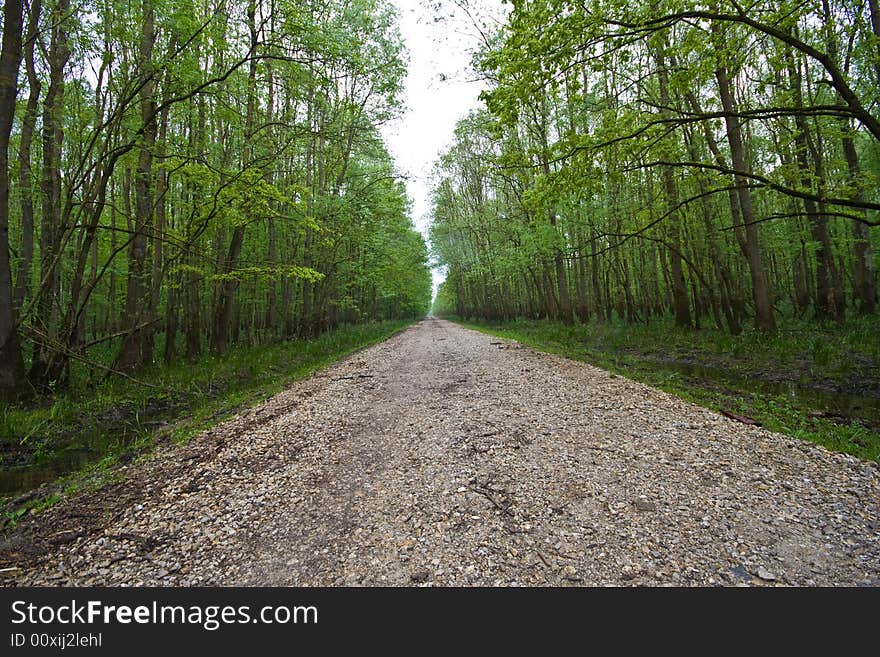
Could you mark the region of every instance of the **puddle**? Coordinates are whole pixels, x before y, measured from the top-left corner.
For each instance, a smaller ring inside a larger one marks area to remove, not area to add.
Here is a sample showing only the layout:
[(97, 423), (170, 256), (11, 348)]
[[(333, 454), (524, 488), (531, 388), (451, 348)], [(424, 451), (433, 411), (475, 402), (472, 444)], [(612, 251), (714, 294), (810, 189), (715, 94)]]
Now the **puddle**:
[(39, 487), (43, 483), (50, 482), (81, 468), (90, 462), (99, 459), (100, 455), (81, 450), (76, 452), (66, 452), (63, 458), (57, 458), (49, 462), (36, 465), (7, 468), (0, 471), (0, 497), (11, 495)]
[(86, 437), (82, 435), (71, 436), (61, 445), (52, 450), (52, 454), (25, 465), (3, 465), (0, 469), (0, 497), (13, 496), (36, 488), (45, 483), (51, 483), (105, 457), (108, 453), (115, 452), (134, 441), (139, 436), (130, 433), (102, 431)]
[[(172, 399), (166, 396), (152, 398), (141, 404), (121, 404), (105, 410), (101, 414), (84, 419), (79, 426), (65, 428), (66, 433), (47, 427), (38, 440), (42, 440), (48, 436), (51, 443), (46, 445), (46, 455), (34, 455), (32, 450), (15, 445), (6, 448), (0, 468), (0, 497), (7, 497), (26, 492), (79, 470), (88, 465), (99, 461), (109, 454), (122, 452), (140, 438), (186, 412), (191, 402), (191, 398), (181, 395)], [(225, 389), (221, 384), (217, 384), (216, 390)]]
[[(635, 362), (635, 366), (661, 372), (672, 372), (683, 375), (693, 384), (701, 387), (705, 384), (719, 384), (737, 390), (753, 392), (772, 397), (783, 395), (797, 402), (800, 407), (808, 410), (823, 411), (827, 414), (861, 422), (875, 429), (880, 428), (880, 398), (822, 389), (797, 381), (770, 381), (754, 377), (742, 376), (721, 368), (687, 361), (664, 361), (639, 359)], [(623, 365), (632, 365), (632, 363), (619, 363)]]

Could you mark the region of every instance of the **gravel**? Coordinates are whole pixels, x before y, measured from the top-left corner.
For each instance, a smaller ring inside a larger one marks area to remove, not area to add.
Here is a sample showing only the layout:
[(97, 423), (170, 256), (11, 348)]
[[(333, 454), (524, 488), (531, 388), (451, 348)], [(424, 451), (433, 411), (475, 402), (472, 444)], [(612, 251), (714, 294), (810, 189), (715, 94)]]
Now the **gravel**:
[[(736, 422), (671, 395), (581, 363), (536, 351), (430, 318), (383, 343), (360, 352), (181, 446), (165, 446), (149, 459), (129, 465), (124, 482), (87, 501), (92, 510), (99, 499), (103, 505), (86, 519), (83, 500), (71, 500), (26, 523), (22, 531), (52, 547), (5, 570), (6, 585), (450, 585), (551, 586), (638, 585), (880, 585), (880, 475), (876, 464)], [(19, 538), (18, 553), (7, 545), (6, 565), (26, 552)]]

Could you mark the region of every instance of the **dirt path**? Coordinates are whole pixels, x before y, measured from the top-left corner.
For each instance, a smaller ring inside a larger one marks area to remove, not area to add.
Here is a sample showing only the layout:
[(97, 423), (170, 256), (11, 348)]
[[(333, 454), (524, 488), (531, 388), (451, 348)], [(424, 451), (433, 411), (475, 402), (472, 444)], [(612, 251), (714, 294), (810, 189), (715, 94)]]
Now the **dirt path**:
[[(131, 466), (127, 481), (90, 499), (58, 507), (28, 527), (5, 555), (28, 555), (26, 542), (53, 546), (50, 554), (6, 583), (111, 584), (412, 585), (783, 584), (880, 584), (880, 478), (876, 465), (732, 421), (667, 394), (589, 366), (524, 348), (430, 318), (384, 343), (368, 349), (273, 398), (269, 403), (214, 429), (183, 448), (166, 447), (152, 460)], [(100, 503), (101, 512), (76, 513)]]

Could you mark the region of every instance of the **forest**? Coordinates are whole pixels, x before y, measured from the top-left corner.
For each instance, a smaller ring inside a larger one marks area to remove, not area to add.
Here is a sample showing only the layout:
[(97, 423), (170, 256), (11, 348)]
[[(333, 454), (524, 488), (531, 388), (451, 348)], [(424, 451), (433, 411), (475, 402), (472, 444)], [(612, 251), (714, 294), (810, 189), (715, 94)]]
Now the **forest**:
[[(0, 587), (267, 587), (341, 587), (880, 586), (880, 0), (52, 0), (2, 0), (0, 108)], [(276, 611), (215, 632), (199, 619), (188, 622), (199, 645), (249, 629), (248, 647), (285, 628), (286, 595), (239, 608)], [(61, 637), (41, 615), (39, 632), (18, 628), (12, 637)], [(566, 610), (541, 604), (555, 628)], [(124, 646), (135, 636), (117, 613)], [(154, 621), (142, 635), (162, 636)]]
[[(163, 424), (189, 417), (188, 434), (335, 358), (383, 338), (430, 311), (433, 266), (446, 272), (432, 311), (637, 377), (633, 364), (736, 374), (706, 396), (685, 385), (683, 392), (700, 403), (871, 459), (880, 457), (880, 352), (877, 279), (880, 214), (880, 11), (877, 0), (619, 2), (615, 0), (514, 0), (497, 23), (481, 23), (472, 67), (485, 86), (477, 108), (446, 108), (462, 117), (432, 172), (430, 241), (415, 229), (406, 181), (385, 142), (384, 127), (404, 116), (409, 57), (401, 29), (401, 8), (388, 0), (250, 0), (246, 3), (142, 0), (122, 6), (100, 0), (12, 0), (4, 3), (0, 70), (0, 391), (0, 457), (5, 467), (27, 466), (98, 441), (90, 459), (110, 449), (119, 454)], [(444, 10), (478, 16), (484, 4), (420, 2), (421, 19), (443, 27)], [(665, 373), (642, 380), (682, 392)], [(3, 489), (28, 485), (15, 477)]]
[(158, 363), (196, 363), (240, 345), (250, 347), (313, 337), (337, 326), (423, 316), (430, 305), (431, 281), (426, 243), (409, 220), (410, 200), (378, 129), (399, 114), (406, 60), (393, 6), (382, 0), (251, 0), (247, 2), (146, 0), (120, 4), (101, 0), (8, 0), (4, 1), (0, 93), (0, 398), (12, 402), (80, 388), (107, 377), (136, 379), (142, 369)]
[(507, 25), (487, 40), (475, 64), (491, 85), (482, 108), (460, 121), (453, 144), (437, 163), (431, 240), (438, 260), (449, 269), (437, 312), (482, 319), (549, 318), (569, 325), (576, 321), (620, 319), (633, 325), (669, 314), (677, 327), (717, 327), (735, 336), (748, 329), (773, 333), (782, 317), (841, 323), (849, 315), (872, 315), (877, 309), (878, 173), (880, 169), (880, 11), (876, 0), (718, 0), (710, 3), (688, 0), (633, 3), (612, 0), (514, 0)]

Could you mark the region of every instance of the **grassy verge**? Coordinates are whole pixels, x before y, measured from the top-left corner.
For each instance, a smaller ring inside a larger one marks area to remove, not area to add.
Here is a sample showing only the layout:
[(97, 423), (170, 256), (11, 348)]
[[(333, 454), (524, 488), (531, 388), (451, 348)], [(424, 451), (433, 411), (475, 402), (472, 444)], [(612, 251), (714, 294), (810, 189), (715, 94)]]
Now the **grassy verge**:
[(842, 327), (795, 321), (786, 322), (777, 333), (767, 336), (750, 330), (737, 337), (712, 329), (697, 331), (676, 329), (669, 320), (634, 326), (617, 323), (596, 322), (569, 327), (554, 322), (518, 321), (501, 324), (456, 321), (466, 326), (495, 336), (514, 339), (533, 348), (590, 363), (653, 386), (714, 410), (725, 410), (753, 418), (771, 430), (810, 441), (869, 460), (880, 460), (880, 340), (880, 321), (876, 318), (854, 318)]
[[(124, 379), (111, 379), (87, 389), (57, 395), (40, 406), (0, 408), (0, 446), (3, 450), (0, 474), (6, 494), (0, 494), (0, 503), (9, 521), (32, 509), (42, 509), (80, 488), (107, 482), (114, 474), (114, 466), (147, 452), (159, 438), (181, 442), (246, 408), (257, 404), (295, 382), (357, 350), (382, 341), (412, 323), (404, 320), (338, 328), (310, 341), (295, 341), (260, 347), (237, 347), (222, 357), (207, 356), (196, 363), (178, 363), (150, 368), (137, 374), (140, 380), (156, 387), (146, 387)], [(37, 491), (21, 496), (23, 490), (43, 483)]]

